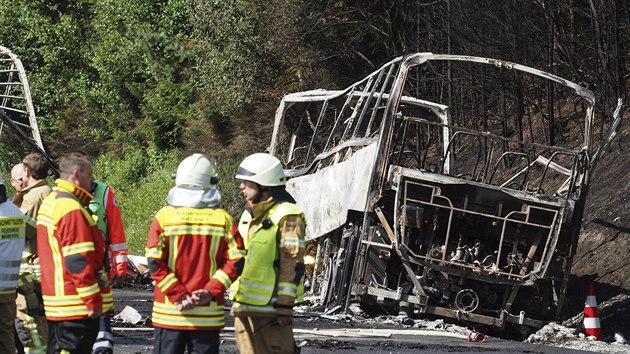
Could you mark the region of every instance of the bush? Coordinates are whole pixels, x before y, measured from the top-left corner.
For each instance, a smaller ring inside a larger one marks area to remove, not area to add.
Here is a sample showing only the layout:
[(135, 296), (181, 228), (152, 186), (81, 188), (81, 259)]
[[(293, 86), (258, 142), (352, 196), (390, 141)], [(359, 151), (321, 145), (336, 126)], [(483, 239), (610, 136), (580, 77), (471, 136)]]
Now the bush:
[(217, 159), (217, 164), (219, 179), (218, 186), (222, 195), (221, 207), (233, 216), (237, 223), (243, 209), (244, 200), (240, 191), (239, 183), (235, 178), (236, 173), (239, 165), (242, 160), (242, 157), (236, 156), (230, 156)]
[(173, 184), (171, 175), (177, 163), (171, 163), (170, 165), (143, 178), (139, 181), (136, 187), (120, 194), (119, 199), (121, 206), (124, 225), (130, 254), (140, 255), (144, 256), (148, 231), (155, 213), (165, 205), (165, 199), (169, 190)]
[[(154, 149), (141, 150), (140, 148), (130, 148), (126, 152), (124, 157), (117, 157), (110, 153), (102, 155), (96, 160), (94, 169), (98, 179), (107, 182), (115, 192), (120, 205), (130, 254), (139, 255), (144, 255), (148, 231), (154, 216), (157, 211), (165, 205), (165, 199), (169, 190), (174, 186), (172, 177), (176, 170), (179, 163), (183, 157), (177, 151), (167, 152), (159, 152)], [(224, 157), (217, 160), (217, 165), (219, 177), (219, 188), (222, 194), (222, 207), (237, 219), (240, 215), (243, 200), (238, 187), (238, 183), (234, 178), (238, 165), (241, 161), (241, 157)]]

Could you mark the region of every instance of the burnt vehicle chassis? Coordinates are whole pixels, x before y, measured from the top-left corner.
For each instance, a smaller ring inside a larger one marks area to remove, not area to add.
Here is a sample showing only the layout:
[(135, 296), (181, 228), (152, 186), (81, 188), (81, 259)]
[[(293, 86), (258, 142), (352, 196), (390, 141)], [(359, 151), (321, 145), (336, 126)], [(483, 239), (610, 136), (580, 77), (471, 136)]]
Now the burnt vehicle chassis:
[(315, 261), (309, 284), (311, 298), (331, 312), (348, 309), (350, 303), (358, 301), (367, 312), (375, 308), (418, 314), (424, 313), (503, 328), (510, 324), (539, 328), (560, 316), (576, 247), (592, 168), (608, 140), (603, 139), (596, 150), (593, 145), (594, 96), (591, 91), (574, 83), (542, 71), (514, 63), (479, 57), (419, 53), (397, 58), (343, 91), (315, 90), (285, 95), (277, 110), (274, 131), (269, 151), (285, 161), (289, 189), (307, 216), (307, 235)]
[(58, 175), (59, 171), (56, 163), (47, 153), (40, 135), (34, 108), (30, 92), (29, 85), (24, 67), (19, 57), (8, 48), (0, 46), (0, 143), (4, 143), (5, 137), (9, 138), (20, 143), (26, 151), (35, 151), (41, 153), (45, 158), (54, 174)]

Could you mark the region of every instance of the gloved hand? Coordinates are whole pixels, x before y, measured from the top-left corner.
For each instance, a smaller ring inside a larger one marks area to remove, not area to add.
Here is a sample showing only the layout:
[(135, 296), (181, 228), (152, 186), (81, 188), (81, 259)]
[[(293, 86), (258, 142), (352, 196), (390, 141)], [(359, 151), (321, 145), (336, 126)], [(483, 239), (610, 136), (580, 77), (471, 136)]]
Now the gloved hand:
[(104, 270), (102, 270), (98, 272), (97, 282), (99, 286), (99, 287), (103, 288), (111, 286), (111, 282), (107, 274)]
[(22, 307), (18, 309), (22, 311), (26, 310), (28, 314), (32, 316), (34, 314), (41, 308), (41, 305), (38, 297), (36, 293), (36, 287), (31, 276), (28, 274), (20, 274), (19, 284), (17, 289), (18, 293), (23, 295), (26, 302), (26, 308)]
[(24, 295), (26, 300), (27, 306), (27, 311), (30, 316), (37, 314), (41, 311), (41, 305), (37, 296), (34, 292), (30, 292)]

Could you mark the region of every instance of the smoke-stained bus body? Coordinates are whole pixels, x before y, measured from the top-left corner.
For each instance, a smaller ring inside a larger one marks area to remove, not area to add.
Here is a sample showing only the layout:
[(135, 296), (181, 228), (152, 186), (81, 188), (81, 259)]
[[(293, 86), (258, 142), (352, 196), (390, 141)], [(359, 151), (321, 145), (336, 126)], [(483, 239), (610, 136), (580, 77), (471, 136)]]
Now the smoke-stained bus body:
[(290, 190), (307, 217), (307, 239), (312, 240), (315, 265), (309, 280), (311, 299), (325, 306), (329, 312), (347, 309), (350, 303), (359, 302), (364, 310), (379, 309), (419, 314), (424, 313), (504, 328), (508, 323), (537, 328), (560, 315), (575, 252), (593, 165), (606, 141), (593, 142), (595, 96), (590, 90), (554, 75), (515, 63), (480, 57), (419, 53), (395, 59), (345, 90), (315, 90), (285, 95), (277, 110), (270, 152), (283, 160)]

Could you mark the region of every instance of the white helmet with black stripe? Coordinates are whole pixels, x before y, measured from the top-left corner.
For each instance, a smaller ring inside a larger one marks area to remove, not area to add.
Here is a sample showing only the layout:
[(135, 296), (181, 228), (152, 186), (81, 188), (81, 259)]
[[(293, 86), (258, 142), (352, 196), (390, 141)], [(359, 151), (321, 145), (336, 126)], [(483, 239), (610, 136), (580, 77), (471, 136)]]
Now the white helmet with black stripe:
[(270, 154), (264, 153), (256, 153), (246, 157), (239, 166), (236, 176), (237, 179), (249, 181), (253, 182), (259, 185), (268, 187), (285, 186), (286, 178), (281, 161), (277, 158)]

